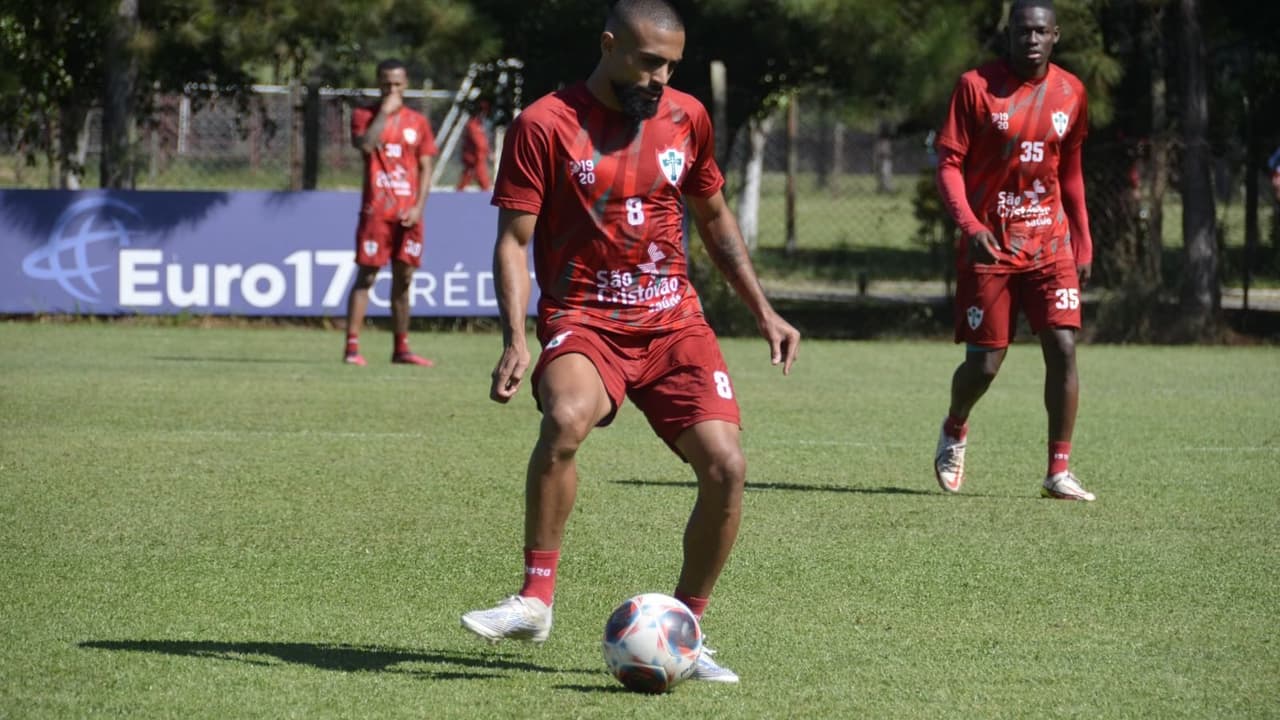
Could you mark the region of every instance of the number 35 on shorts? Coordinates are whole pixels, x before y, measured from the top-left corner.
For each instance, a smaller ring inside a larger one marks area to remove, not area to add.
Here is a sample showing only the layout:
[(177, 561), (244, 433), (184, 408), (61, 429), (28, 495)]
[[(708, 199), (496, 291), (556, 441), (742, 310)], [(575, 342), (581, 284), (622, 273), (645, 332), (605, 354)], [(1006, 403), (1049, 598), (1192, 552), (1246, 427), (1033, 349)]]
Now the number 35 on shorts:
[(1056, 301), (1054, 308), (1064, 310), (1074, 310), (1080, 308), (1080, 301), (1079, 290), (1076, 288), (1063, 288), (1055, 290)]
[(720, 397), (730, 400), (733, 399), (733, 392), (729, 376), (726, 372), (718, 370), (713, 373), (716, 392)]

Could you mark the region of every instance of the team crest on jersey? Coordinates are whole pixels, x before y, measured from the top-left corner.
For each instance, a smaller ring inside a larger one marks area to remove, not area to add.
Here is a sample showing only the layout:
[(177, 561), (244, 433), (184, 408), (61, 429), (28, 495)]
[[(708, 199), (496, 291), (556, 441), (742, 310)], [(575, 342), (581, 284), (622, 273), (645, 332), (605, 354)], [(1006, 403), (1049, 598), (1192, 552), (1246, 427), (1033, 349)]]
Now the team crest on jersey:
[(405, 128), (403, 131), (403, 136), (406, 142), (411, 145), (414, 144), (418, 136), (416, 130), (413, 128)]
[(967, 320), (970, 328), (975, 330), (981, 325), (984, 315), (983, 310), (975, 306), (970, 306), (967, 311)]
[(658, 162), (663, 175), (668, 182), (674, 186), (678, 187), (680, 179), (683, 173), (685, 166), (685, 154), (675, 149), (669, 148), (658, 153)]
[(1069, 117), (1067, 113), (1061, 111), (1057, 111), (1050, 115), (1054, 129), (1060, 137), (1064, 136), (1068, 129)]

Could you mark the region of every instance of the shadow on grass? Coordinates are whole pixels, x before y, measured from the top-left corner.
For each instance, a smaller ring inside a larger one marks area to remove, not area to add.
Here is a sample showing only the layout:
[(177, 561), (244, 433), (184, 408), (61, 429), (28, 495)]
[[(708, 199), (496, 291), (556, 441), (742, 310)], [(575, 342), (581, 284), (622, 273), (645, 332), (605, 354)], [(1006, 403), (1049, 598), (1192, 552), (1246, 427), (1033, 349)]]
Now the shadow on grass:
[[(586, 694), (629, 694), (638, 695), (644, 697), (644, 693), (635, 693), (619, 685), (603, 685), (599, 686), (581, 685), (557, 685), (553, 687), (558, 690), (566, 690)], [(653, 695), (653, 697), (659, 697), (659, 695)]]
[[(769, 482), (746, 482), (746, 490), (769, 490), (866, 494), (911, 495), (937, 495), (940, 494), (929, 490), (885, 486), (876, 488), (849, 486), (786, 483)], [(696, 481), (661, 481), (632, 479), (634, 480), (617, 480), (613, 482), (624, 485), (665, 487), (681, 487), (696, 488)]]
[[(490, 679), (502, 677), (501, 671), (514, 671), (559, 674), (598, 674), (599, 670), (564, 670), (483, 653), (427, 652), (385, 647), (313, 643), (244, 642), (154, 640), (95, 640), (78, 643), (80, 648), (140, 652), (215, 659), (261, 666), (272, 666), (283, 662), (342, 672), (384, 672), (438, 680), (463, 679)], [(459, 666), (473, 670), (424, 670), (394, 667), (406, 663)]]
[(154, 356), (150, 359), (159, 361), (188, 363), (201, 362), (240, 363), (271, 364), (313, 364), (316, 360), (307, 360), (276, 358), (252, 358), (183, 356)]

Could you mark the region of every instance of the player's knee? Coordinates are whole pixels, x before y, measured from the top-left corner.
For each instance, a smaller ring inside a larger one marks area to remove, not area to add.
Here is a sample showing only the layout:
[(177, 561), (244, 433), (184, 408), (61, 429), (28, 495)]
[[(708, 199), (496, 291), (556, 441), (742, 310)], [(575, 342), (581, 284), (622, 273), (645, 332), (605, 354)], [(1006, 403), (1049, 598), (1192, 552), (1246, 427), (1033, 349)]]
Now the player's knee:
[(702, 475), (704, 483), (710, 485), (720, 494), (728, 498), (740, 498), (745, 485), (746, 467), (746, 461), (740, 447), (725, 447), (710, 454), (708, 463)]
[(586, 406), (578, 403), (560, 402), (544, 409), (542, 421), (540, 442), (546, 446), (549, 451), (558, 456), (572, 457), (594, 425), (592, 415)]
[(357, 274), (352, 287), (355, 289), (367, 291), (375, 284), (378, 268), (371, 268), (361, 267)]
[(971, 353), (966, 357), (966, 362), (968, 374), (974, 381), (983, 385), (990, 385), (998, 374), (1002, 363), (1003, 353), (998, 351)]
[(1046, 364), (1058, 368), (1068, 368), (1075, 362), (1075, 340), (1073, 332), (1057, 330), (1048, 332), (1042, 343), (1043, 352)]

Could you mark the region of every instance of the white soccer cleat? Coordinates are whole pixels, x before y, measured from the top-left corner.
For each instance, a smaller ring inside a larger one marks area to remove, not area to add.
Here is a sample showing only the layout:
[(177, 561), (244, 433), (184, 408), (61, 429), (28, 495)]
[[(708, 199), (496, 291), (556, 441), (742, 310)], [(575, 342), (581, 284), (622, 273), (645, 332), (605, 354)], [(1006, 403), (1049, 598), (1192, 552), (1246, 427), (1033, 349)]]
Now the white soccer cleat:
[(934, 468), (937, 481), (940, 487), (945, 491), (951, 493), (959, 492), (964, 480), (964, 469), (966, 441), (949, 436), (946, 431), (945, 422), (941, 430), (935, 454)]
[(468, 612), (461, 617), (461, 626), (493, 644), (505, 639), (527, 640), (539, 644), (545, 642), (551, 629), (553, 617), (552, 608), (537, 598), (516, 595), (509, 597), (493, 608)]
[(1083, 488), (1076, 477), (1070, 471), (1064, 471), (1048, 477), (1043, 482), (1041, 493), (1044, 497), (1057, 499), (1083, 501), (1094, 501), (1097, 497)]
[(724, 683), (738, 683), (740, 679), (735, 672), (716, 663), (711, 656), (717, 652), (709, 648), (704, 644), (693, 671), (689, 678), (693, 680), (699, 680)]

